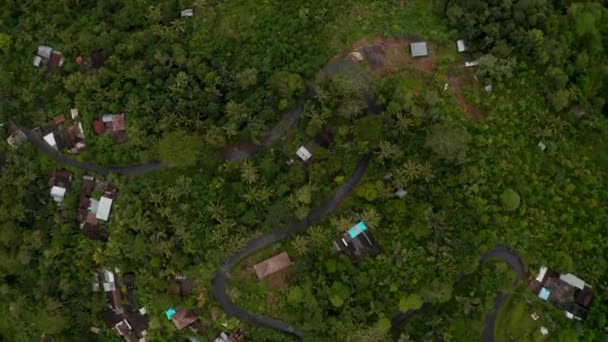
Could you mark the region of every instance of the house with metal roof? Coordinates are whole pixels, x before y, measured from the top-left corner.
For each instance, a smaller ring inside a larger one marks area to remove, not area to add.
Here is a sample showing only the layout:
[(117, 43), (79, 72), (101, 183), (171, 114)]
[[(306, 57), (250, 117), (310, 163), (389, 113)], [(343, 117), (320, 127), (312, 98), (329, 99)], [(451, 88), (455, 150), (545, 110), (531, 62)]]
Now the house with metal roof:
[(363, 221), (359, 221), (352, 227), (345, 232), (342, 237), (335, 240), (334, 244), (337, 250), (343, 252), (349, 256), (353, 262), (357, 263), (367, 254), (374, 256), (379, 254), (381, 250), (367, 226)]
[(419, 57), (423, 57), (428, 56), (427, 42), (415, 42), (410, 44), (410, 48), (411, 56), (414, 58)]
[(457, 46), (458, 52), (464, 52), (468, 51), (468, 49), (466, 45), (464, 40), (460, 39), (461, 40), (457, 40)]
[(544, 266), (542, 266), (539, 271), (538, 276), (530, 281), (529, 285), (533, 292), (541, 299), (551, 303), (564, 310), (566, 316), (571, 319), (580, 321), (586, 319), (588, 311), (591, 305), (593, 297), (592, 287), (584, 281), (571, 273), (559, 274), (551, 270)]
[(284, 251), (278, 254), (255, 265), (254, 264), (254, 269), (259, 280), (280, 272), (285, 270), (290, 267), (292, 263), (286, 251)]

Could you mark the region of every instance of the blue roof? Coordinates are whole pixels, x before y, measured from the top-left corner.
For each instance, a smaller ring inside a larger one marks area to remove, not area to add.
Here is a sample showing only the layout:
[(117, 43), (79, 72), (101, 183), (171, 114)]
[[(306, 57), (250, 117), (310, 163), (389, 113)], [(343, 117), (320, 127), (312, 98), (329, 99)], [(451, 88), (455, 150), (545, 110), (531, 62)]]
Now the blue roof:
[(546, 301), (548, 300), (551, 294), (551, 291), (543, 287), (539, 293), (538, 296), (542, 299)]
[(173, 308), (169, 308), (169, 309), (165, 311), (165, 313), (168, 319), (170, 320), (176, 312), (177, 311)]
[(349, 229), (347, 232), (351, 238), (355, 238), (357, 236), (362, 232), (368, 229), (364, 222), (360, 221), (356, 224), (356, 225)]

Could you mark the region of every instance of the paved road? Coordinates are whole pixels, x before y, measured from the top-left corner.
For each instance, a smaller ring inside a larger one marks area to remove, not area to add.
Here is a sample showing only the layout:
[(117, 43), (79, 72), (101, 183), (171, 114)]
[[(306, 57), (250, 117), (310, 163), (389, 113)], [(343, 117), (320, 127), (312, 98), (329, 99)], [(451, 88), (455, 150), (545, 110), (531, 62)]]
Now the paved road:
[[(498, 259), (504, 261), (511, 269), (517, 275), (512, 287), (515, 287), (525, 278), (525, 272), (523, 263), (518, 255), (507, 247), (499, 245), (480, 256), (481, 262), (486, 262), (493, 259)], [(482, 335), (482, 342), (494, 342), (494, 331), (497, 315), (509, 295), (502, 293), (498, 293), (495, 299), (492, 311), (487, 314), (484, 320)], [(392, 328), (395, 332), (400, 331), (410, 318), (421, 312), (431, 304), (425, 302), (421, 308), (399, 313), (392, 318)]]
[(104, 174), (114, 173), (127, 176), (136, 176), (148, 172), (159, 170), (165, 167), (165, 165), (159, 162), (153, 162), (128, 166), (103, 166), (88, 162), (84, 162), (76, 160), (65, 155), (49, 146), (44, 140), (30, 130), (22, 128), (22, 130), (30, 142), (49, 158), (56, 161), (70, 166), (75, 168), (97, 173)]
[(345, 183), (336, 190), (332, 196), (309, 214), (306, 218), (296, 221), (284, 230), (274, 231), (252, 240), (243, 248), (235, 253), (226, 260), (218, 271), (213, 282), (213, 296), (225, 312), (242, 320), (253, 324), (277, 330), (298, 338), (304, 338), (304, 331), (287, 323), (271, 318), (248, 312), (236, 306), (231, 300), (226, 292), (226, 288), (229, 277), (229, 271), (234, 267), (243, 259), (275, 243), (288, 237), (293, 234), (304, 232), (309, 226), (314, 224), (333, 211), (347, 195), (348, 196), (355, 187), (363, 175), (370, 161), (370, 155), (365, 155), (359, 161), (353, 173)]

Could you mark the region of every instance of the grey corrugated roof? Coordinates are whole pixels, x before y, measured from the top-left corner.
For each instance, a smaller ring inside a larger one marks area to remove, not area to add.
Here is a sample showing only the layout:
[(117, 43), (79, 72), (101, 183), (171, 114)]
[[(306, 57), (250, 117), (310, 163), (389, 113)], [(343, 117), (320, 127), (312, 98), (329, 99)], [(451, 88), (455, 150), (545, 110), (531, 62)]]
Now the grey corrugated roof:
[(416, 42), (410, 44), (410, 48), (412, 57), (418, 57), (427, 56), (428, 54), (427, 46), (426, 42)]

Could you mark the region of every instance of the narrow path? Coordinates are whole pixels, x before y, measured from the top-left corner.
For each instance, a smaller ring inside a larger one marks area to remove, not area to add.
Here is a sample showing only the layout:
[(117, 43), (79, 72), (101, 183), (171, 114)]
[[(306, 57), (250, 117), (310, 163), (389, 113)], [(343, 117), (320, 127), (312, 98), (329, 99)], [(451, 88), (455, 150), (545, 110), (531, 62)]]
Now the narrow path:
[(370, 155), (365, 155), (359, 161), (354, 171), (346, 182), (337, 189), (332, 196), (309, 214), (306, 218), (294, 222), (284, 230), (274, 231), (252, 240), (243, 248), (235, 253), (226, 260), (216, 274), (213, 283), (213, 297), (220, 305), (225, 312), (242, 320), (253, 324), (277, 330), (298, 338), (304, 338), (304, 331), (291, 325), (272, 318), (248, 312), (235, 305), (227, 294), (226, 289), (230, 270), (234, 267), (243, 259), (265, 248), (290, 236), (293, 234), (303, 232), (310, 226), (317, 222), (337, 208), (341, 201), (350, 194), (362, 177), (370, 161)]
[[(481, 262), (486, 262), (493, 259), (498, 259), (506, 263), (512, 271), (516, 273), (516, 278), (511, 286), (515, 287), (525, 278), (525, 271), (523, 263), (520, 256), (507, 247), (498, 245), (491, 250), (481, 255), (480, 258)], [(494, 332), (497, 315), (508, 296), (503, 293), (498, 293), (495, 299), (493, 309), (488, 313), (484, 319), (484, 323), (482, 333), (482, 342), (494, 342)], [(424, 303), (421, 308), (398, 313), (392, 319), (392, 328), (395, 332), (400, 331), (410, 318), (423, 311), (432, 304)]]

